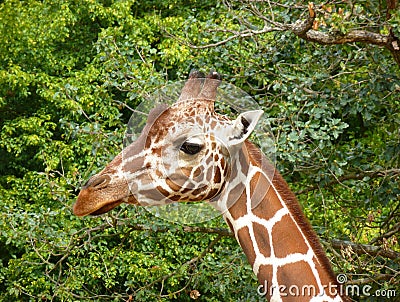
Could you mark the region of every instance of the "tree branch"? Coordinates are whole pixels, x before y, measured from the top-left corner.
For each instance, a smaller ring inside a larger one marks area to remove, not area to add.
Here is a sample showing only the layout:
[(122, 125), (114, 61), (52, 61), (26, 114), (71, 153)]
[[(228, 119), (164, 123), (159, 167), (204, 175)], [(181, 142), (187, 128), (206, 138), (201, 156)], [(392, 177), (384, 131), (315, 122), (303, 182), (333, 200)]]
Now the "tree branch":
[(400, 232), (400, 222), (398, 223), (397, 223), (390, 229), (385, 233), (377, 237), (370, 241), (370, 244), (374, 244), (373, 243), (382, 241), (382, 240), (390, 237), (399, 232)]
[(287, 26), (287, 29), (291, 30), (294, 34), (300, 37), (304, 38), (311, 29), (314, 23), (315, 18), (316, 14), (314, 10), (314, 4), (309, 2), (308, 7), (309, 12), (307, 20), (302, 21), (298, 20), (292, 25)]
[[(354, 252), (360, 255), (365, 254), (376, 256), (380, 256), (396, 260), (400, 260), (400, 252), (397, 252), (390, 249), (385, 249), (381, 247), (366, 244), (362, 244), (354, 243), (350, 241), (341, 240), (337, 239), (332, 239), (328, 241), (321, 240), (321, 242), (325, 244), (329, 244), (335, 249), (339, 250), (345, 248), (351, 247)], [(233, 237), (234, 239), (234, 234), (230, 230), (222, 228), (192, 227), (194, 226), (185, 226), (181, 229), (185, 232), (197, 232), (211, 234), (217, 234), (223, 237)], [(154, 229), (142, 224), (127, 225), (123, 224), (133, 230), (143, 231), (166, 232), (170, 230), (167, 226)]]
[(330, 239), (329, 242), (333, 248), (338, 249), (340, 249), (351, 248), (356, 254), (361, 255), (365, 254), (373, 256), (380, 256), (391, 259), (395, 260), (400, 261), (400, 252), (397, 252), (390, 249), (385, 249), (381, 247), (365, 244), (359, 244), (349, 241), (334, 239)]
[(400, 40), (392, 34), (386, 35), (381, 34), (363, 30), (354, 30), (349, 32), (345, 34), (338, 33), (334, 34), (330, 34), (314, 30), (308, 30), (303, 36), (299, 36), (309, 41), (314, 42), (325, 45), (338, 44), (343, 44), (355, 42), (360, 42), (384, 47), (390, 51), (396, 63), (400, 68)]
[(369, 277), (360, 279), (349, 280), (345, 283), (348, 285), (352, 284), (353, 285), (360, 285), (367, 284), (372, 282), (376, 282), (382, 280), (390, 280), (396, 277), (391, 274), (387, 274), (375, 273)]
[(389, 175), (400, 175), (400, 169), (388, 169), (390, 170), (370, 171), (366, 171), (358, 173), (353, 173), (341, 176), (342, 177), (335, 178), (325, 183), (321, 184), (316, 184), (306, 188), (299, 190), (294, 193), (297, 195), (304, 194), (318, 189), (322, 187), (329, 187), (338, 184), (342, 183), (343, 181), (350, 180), (361, 180), (366, 177), (373, 178), (386, 177)]
[[(400, 39), (394, 35), (392, 30), (387, 35), (365, 30), (351, 30), (346, 33), (336, 32), (327, 32), (319, 31), (315, 25), (315, 21), (317, 14), (313, 3), (308, 3), (308, 15), (306, 19), (302, 20), (298, 20), (292, 24), (286, 24), (274, 21), (274, 17), (273, 12), (271, 18), (266, 17), (253, 5), (248, 3), (249, 9), (253, 15), (264, 21), (264, 28), (257, 30), (251, 28), (241, 31), (230, 32), (233, 34), (226, 38), (217, 42), (204, 45), (194, 45), (176, 37), (175, 38), (192, 48), (197, 49), (201, 49), (210, 48), (223, 45), (232, 40), (238, 38), (246, 38), (271, 32), (284, 31), (288, 31), (305, 40), (324, 45), (345, 44), (358, 42), (366, 44), (370, 44), (384, 47), (390, 51), (397, 65), (400, 67)], [(220, 32), (227, 32), (227, 30), (217, 30)], [(267, 24), (273, 25), (268, 26)]]
[(239, 38), (244, 38), (251, 37), (257, 35), (268, 33), (270, 32), (283, 31), (283, 29), (279, 27), (270, 27), (266, 26), (260, 30), (257, 30), (247, 29), (243, 31), (237, 31), (227, 30), (221, 29), (216, 31), (223, 33), (224, 33), (228, 32), (232, 34), (226, 38), (217, 42), (204, 45), (195, 45), (189, 42), (189, 43), (183, 39), (169, 32), (165, 32), (168, 36), (177, 40), (181, 43), (193, 49), (204, 49), (211, 48), (223, 45), (232, 40)]
[(284, 26), (293, 33), (303, 39), (323, 45), (344, 44), (356, 42), (360, 42), (385, 47), (390, 51), (396, 62), (400, 66), (400, 39), (394, 36), (394, 35), (391, 31), (389, 35), (385, 35), (373, 32), (362, 30), (352, 30), (344, 34), (339, 32), (333, 33), (322, 32), (317, 30), (312, 29), (316, 15), (313, 3), (309, 3), (308, 8), (309, 12), (307, 20), (301, 21), (297, 21), (293, 26)]
[[(187, 226), (183, 226), (182, 229), (185, 232), (190, 232), (194, 233), (194, 232), (210, 234), (217, 234), (226, 237), (234, 237), (234, 235), (230, 230), (223, 228), (209, 228), (205, 227)], [(117, 225), (123, 225), (128, 227), (132, 230), (143, 231), (148, 231), (161, 232), (161, 233), (170, 231), (171, 229), (169, 227), (165, 227), (151, 228), (145, 225), (141, 224), (130, 224), (126, 225), (125, 223), (117, 223)]]

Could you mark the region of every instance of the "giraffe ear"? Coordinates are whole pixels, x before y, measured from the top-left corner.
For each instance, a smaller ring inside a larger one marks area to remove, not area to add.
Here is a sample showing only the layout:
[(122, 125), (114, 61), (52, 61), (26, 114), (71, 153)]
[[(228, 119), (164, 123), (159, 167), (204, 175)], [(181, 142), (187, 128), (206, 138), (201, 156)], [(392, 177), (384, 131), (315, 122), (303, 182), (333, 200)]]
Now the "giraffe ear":
[(233, 137), (230, 141), (229, 145), (237, 145), (245, 141), (250, 135), (255, 128), (258, 121), (263, 113), (263, 110), (254, 110), (252, 111), (248, 111), (240, 114), (237, 118), (233, 123)]

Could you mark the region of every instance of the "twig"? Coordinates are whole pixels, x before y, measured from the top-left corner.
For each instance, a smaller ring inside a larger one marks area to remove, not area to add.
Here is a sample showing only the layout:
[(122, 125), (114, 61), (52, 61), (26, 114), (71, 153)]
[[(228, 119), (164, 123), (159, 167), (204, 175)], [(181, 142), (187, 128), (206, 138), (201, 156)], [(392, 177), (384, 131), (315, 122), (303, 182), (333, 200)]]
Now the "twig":
[(367, 284), (372, 282), (376, 282), (380, 280), (389, 280), (393, 278), (393, 275), (389, 274), (374, 274), (369, 277), (365, 278), (352, 280), (349, 280), (345, 283), (348, 285), (360, 285)]
[[(350, 241), (336, 239), (332, 239), (328, 241), (320, 240), (325, 244), (329, 244), (335, 249), (341, 249), (351, 247), (355, 253), (360, 255), (365, 254), (376, 256), (380, 256), (396, 260), (400, 260), (400, 252), (397, 252), (390, 249), (385, 249), (381, 247), (368, 244), (364, 244), (354, 243)], [(217, 234), (222, 237), (230, 237), (234, 238), (234, 234), (230, 230), (222, 228), (216, 228), (198, 227), (186, 226), (181, 229), (185, 232), (197, 232), (211, 234)], [(153, 229), (147, 226), (139, 224), (133, 225), (124, 225), (134, 230), (143, 231), (166, 232), (170, 230), (168, 227), (160, 227), (156, 229)]]
[(361, 180), (365, 177), (375, 178), (384, 177), (385, 177), (392, 174), (396, 175), (400, 175), (400, 169), (388, 169), (390, 170), (370, 171), (366, 171), (358, 173), (351, 173), (353, 174), (344, 175), (322, 184), (316, 184), (307, 188), (299, 190), (294, 194), (298, 195), (308, 193), (308, 192), (316, 190), (322, 187), (329, 187), (337, 184), (347, 180)]
[(384, 239), (388, 238), (392, 236), (398, 232), (400, 232), (400, 222), (398, 223), (397, 223), (389, 230), (385, 233), (371, 240), (370, 243), (371, 244), (382, 241)]
[(356, 254), (361, 255), (365, 254), (373, 256), (380, 256), (391, 259), (396, 260), (400, 263), (400, 252), (397, 252), (390, 249), (386, 249), (381, 247), (365, 244), (359, 244), (349, 241), (334, 239), (332, 239), (328, 241), (332, 246), (333, 248), (338, 249), (344, 249), (350, 247)]

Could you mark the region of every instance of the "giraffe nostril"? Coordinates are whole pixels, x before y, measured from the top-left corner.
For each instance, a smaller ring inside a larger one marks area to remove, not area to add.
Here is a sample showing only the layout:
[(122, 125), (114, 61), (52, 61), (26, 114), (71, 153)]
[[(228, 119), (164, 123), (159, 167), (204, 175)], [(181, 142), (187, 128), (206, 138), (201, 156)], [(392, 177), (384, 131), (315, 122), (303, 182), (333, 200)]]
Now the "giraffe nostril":
[(105, 187), (110, 183), (111, 179), (112, 178), (108, 175), (101, 175), (99, 176), (95, 176), (90, 179), (86, 185), (87, 187), (91, 187), (95, 189), (100, 189)]

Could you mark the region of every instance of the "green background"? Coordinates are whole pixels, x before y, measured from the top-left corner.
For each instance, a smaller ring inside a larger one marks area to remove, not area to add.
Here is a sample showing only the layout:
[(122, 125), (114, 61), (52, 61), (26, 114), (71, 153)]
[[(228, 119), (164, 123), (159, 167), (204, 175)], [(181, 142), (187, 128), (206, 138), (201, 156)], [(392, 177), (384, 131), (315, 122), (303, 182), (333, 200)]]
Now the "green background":
[[(170, 1), (71, 1), (55, 0), (51, 1), (0, 1), (0, 301), (159, 301), (190, 301), (199, 294), (198, 301), (263, 301), (256, 291), (258, 285), (243, 253), (234, 239), (226, 234), (227, 227), (220, 218), (189, 228), (156, 218), (142, 208), (122, 206), (101, 217), (81, 219), (73, 215), (71, 209), (81, 186), (92, 174), (99, 171), (121, 150), (124, 133), (132, 109), (149, 93), (167, 83), (185, 79), (191, 69), (216, 70), (223, 75), (224, 80), (245, 90), (263, 108), (275, 138), (277, 166), (298, 197), (308, 218), (322, 240), (335, 272), (347, 274), (349, 282), (372, 286), (373, 290), (396, 290), (400, 296), (399, 257), (376, 251), (399, 251), (400, 205), (399, 177), (400, 173), (400, 68), (390, 51), (369, 43), (347, 43), (340, 45), (322, 45), (299, 38), (288, 29), (257, 34), (265, 22), (256, 12), (287, 25), (307, 17), (307, 3), (286, 1), (270, 5), (266, 2)], [(332, 2), (316, 9), (320, 33), (344, 35), (354, 29), (362, 29), (386, 35), (390, 32), (399, 38), (400, 9), (386, 15), (386, 2), (357, 1), (357, 5)], [(369, 254), (348, 244), (339, 249), (332, 239), (362, 244), (375, 250)], [(353, 297), (358, 301), (389, 301), (397, 298), (369, 297)]]

